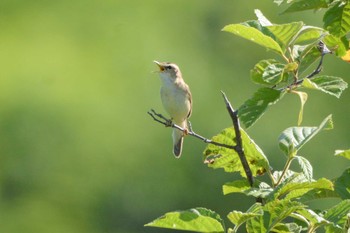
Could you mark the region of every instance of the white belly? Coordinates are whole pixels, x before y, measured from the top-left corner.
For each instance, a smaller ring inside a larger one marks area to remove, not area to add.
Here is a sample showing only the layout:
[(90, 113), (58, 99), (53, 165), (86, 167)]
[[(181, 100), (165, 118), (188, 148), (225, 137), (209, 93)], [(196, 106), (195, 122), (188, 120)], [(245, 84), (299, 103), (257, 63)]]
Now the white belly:
[(163, 105), (165, 109), (173, 120), (177, 124), (181, 123), (185, 121), (190, 111), (190, 103), (188, 95), (184, 90), (173, 84), (169, 85), (166, 85), (162, 86), (161, 91), (161, 97)]

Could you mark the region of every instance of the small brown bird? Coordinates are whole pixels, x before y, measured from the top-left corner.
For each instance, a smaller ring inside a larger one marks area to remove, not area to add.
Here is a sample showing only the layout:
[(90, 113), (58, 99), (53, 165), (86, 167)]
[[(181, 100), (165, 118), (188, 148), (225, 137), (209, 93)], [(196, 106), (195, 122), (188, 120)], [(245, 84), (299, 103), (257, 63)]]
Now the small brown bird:
[[(162, 82), (161, 91), (160, 89), (162, 103), (165, 109), (168, 113), (174, 123), (183, 128), (187, 130), (188, 128), (188, 119), (191, 115), (192, 111), (192, 96), (188, 85), (183, 80), (181, 72), (179, 68), (176, 64), (167, 62), (162, 62), (154, 61), (158, 66), (160, 70), (159, 73)], [(174, 128), (172, 133), (173, 143), (173, 153), (177, 159), (181, 156), (182, 150), (183, 141), (184, 133), (179, 130)]]

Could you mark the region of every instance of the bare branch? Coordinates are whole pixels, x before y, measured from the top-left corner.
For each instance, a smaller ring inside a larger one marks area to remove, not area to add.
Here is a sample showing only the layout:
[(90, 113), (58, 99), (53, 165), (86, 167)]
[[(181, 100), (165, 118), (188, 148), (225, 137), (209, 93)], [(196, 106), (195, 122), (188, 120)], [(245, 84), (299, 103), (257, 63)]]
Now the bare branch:
[(183, 132), (188, 135), (195, 137), (205, 142), (205, 143), (212, 144), (218, 146), (224, 147), (230, 149), (236, 150), (236, 147), (238, 146), (234, 146), (228, 145), (213, 141), (202, 136), (198, 134), (193, 131), (191, 123), (189, 121), (189, 130), (183, 128), (173, 123), (171, 119), (168, 119), (166, 118), (161, 114), (156, 113), (152, 108), (149, 112), (147, 112), (153, 119), (154, 120), (162, 124), (166, 127), (176, 128), (177, 129)]
[(240, 126), (238, 118), (238, 111), (234, 111), (231, 104), (223, 91), (220, 92), (222, 93), (226, 106), (227, 110), (232, 120), (233, 125), (235, 132), (236, 146), (235, 150), (239, 156), (241, 162), (247, 177), (249, 183), (252, 188), (254, 182), (254, 178), (248, 162), (244, 152), (241, 134), (240, 130)]

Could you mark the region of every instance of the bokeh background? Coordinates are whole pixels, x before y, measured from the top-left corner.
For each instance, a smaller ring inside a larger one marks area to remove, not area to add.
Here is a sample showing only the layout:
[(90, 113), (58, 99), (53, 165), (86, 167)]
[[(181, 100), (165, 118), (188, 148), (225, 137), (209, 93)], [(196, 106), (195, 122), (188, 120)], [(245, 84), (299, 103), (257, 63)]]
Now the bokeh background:
[[(221, 185), (238, 177), (219, 170), (208, 169), (202, 162), (203, 143), (194, 138), (186, 137), (182, 159), (172, 157), (170, 130), (155, 122), (146, 113), (151, 108), (164, 113), (159, 96), (160, 83), (153, 60), (176, 62), (181, 68), (185, 79), (192, 89), (194, 106), (191, 121), (196, 132), (209, 138), (231, 124), (219, 91), (224, 90), (236, 108), (258, 88), (249, 80), (249, 70), (260, 60), (275, 55), (254, 44), (220, 31), (224, 25), (255, 19), (254, 9), (259, 8), (274, 24), (302, 20), (307, 24), (322, 26), (322, 13), (307, 12), (285, 15), (278, 14), (283, 11), (270, 1), (252, 0), (191, 1), (181, 0), (160, 1), (112, 0), (101, 1), (95, 0), (58, 1), (44, 0), (1, 0), (0, 5), (0, 225), (1, 232), (16, 233), (62, 233), (103, 233), (172, 232), (167, 230), (142, 227), (147, 223), (168, 211), (186, 209), (193, 207), (207, 207), (219, 213), (230, 227), (225, 215), (233, 209), (246, 210), (254, 200), (240, 195), (222, 196)], [(320, 134), (300, 151), (314, 164), (314, 178), (326, 177), (331, 178), (338, 177), (349, 164), (343, 159), (333, 157), (334, 149), (345, 149), (349, 147), (349, 90), (339, 99), (312, 91), (305, 107), (304, 125), (317, 126), (328, 114), (333, 113), (335, 129)], [(277, 138), (283, 129), (296, 125), (299, 103), (297, 96), (288, 95), (247, 131), (267, 154), (275, 170), (281, 169), (284, 158), (277, 145)], [(349, 82), (349, 64), (328, 55), (325, 60), (324, 73), (342, 77)], [(319, 208), (327, 208), (334, 200), (309, 204)]]

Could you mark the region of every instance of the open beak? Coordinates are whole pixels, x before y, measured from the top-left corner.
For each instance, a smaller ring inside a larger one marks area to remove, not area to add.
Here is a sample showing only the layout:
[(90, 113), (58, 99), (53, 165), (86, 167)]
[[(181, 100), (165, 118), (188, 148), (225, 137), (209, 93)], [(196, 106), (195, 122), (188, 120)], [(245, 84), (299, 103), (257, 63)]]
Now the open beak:
[(156, 63), (158, 66), (161, 72), (165, 70), (165, 69), (161, 62), (155, 61), (153, 62)]

